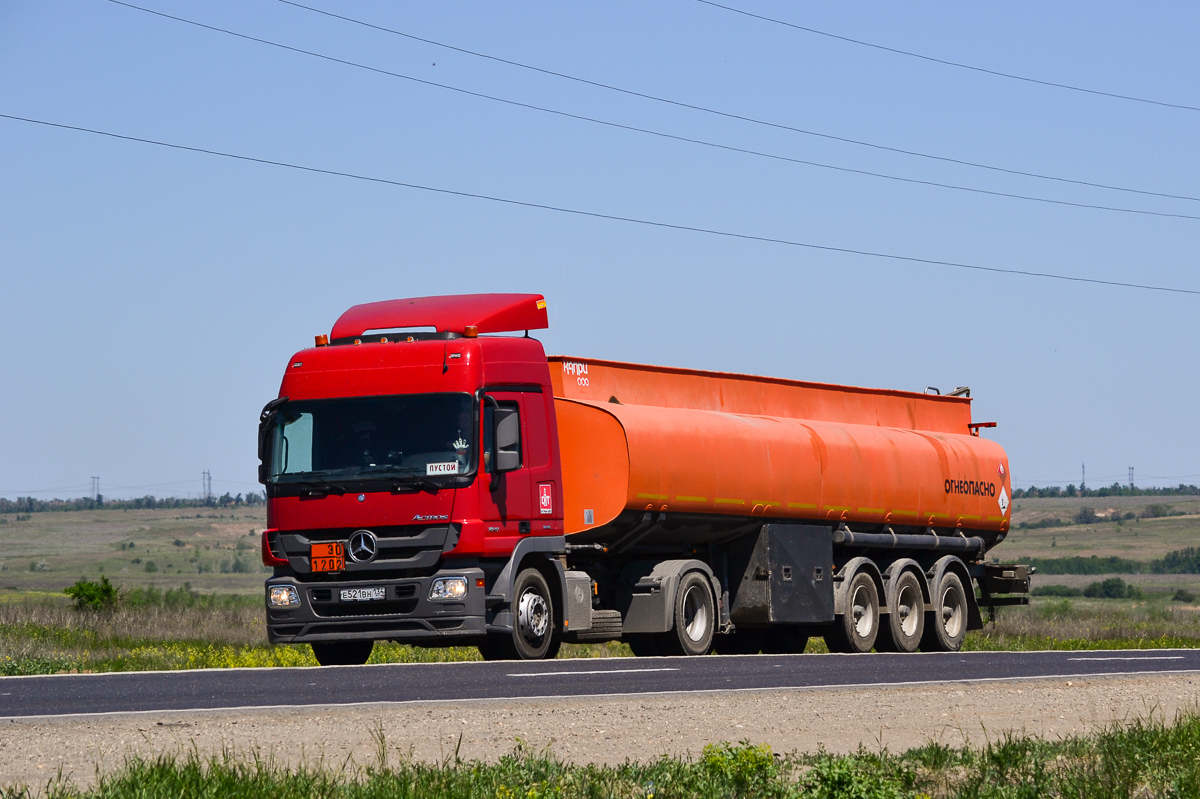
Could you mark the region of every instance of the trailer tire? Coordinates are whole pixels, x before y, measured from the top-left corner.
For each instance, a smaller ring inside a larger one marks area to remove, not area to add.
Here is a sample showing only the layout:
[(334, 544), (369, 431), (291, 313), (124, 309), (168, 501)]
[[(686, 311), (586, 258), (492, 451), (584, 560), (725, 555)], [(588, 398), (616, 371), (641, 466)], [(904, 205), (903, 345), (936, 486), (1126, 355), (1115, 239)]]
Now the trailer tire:
[(891, 590), (891, 605), (885, 623), (881, 625), (880, 633), (876, 648), (881, 651), (909, 653), (917, 650), (924, 634), (925, 604), (921, 582), (912, 571), (904, 571), (895, 577), (895, 582)]
[(957, 652), (961, 649), (968, 623), (968, 601), (961, 579), (954, 572), (947, 570), (943, 574), (936, 587), (931, 610), (932, 614), (921, 642), (921, 648), (925, 651)]
[(712, 648), (716, 624), (715, 602), (709, 581), (703, 573), (695, 571), (686, 574), (681, 578), (675, 594), (673, 630), (659, 637), (659, 648), (665, 654), (694, 656), (707, 654)]
[(366, 663), (372, 653), (374, 644), (373, 640), (353, 640), (333, 642), (315, 642), (311, 644), (312, 652), (321, 666), (344, 665), (362, 665)]
[(874, 645), (879, 631), (879, 596), (878, 589), (870, 573), (864, 569), (854, 574), (846, 590), (846, 612), (836, 617), (832, 627), (825, 637), (830, 652), (851, 653), (868, 653)]
[(519, 572), (513, 584), (511, 607), (513, 619), (512, 631), (508, 633), (489, 635), (488, 640), (478, 646), (484, 660), (539, 660), (555, 656), (561, 643), (555, 629), (553, 599), (547, 581), (537, 568), (526, 568)]

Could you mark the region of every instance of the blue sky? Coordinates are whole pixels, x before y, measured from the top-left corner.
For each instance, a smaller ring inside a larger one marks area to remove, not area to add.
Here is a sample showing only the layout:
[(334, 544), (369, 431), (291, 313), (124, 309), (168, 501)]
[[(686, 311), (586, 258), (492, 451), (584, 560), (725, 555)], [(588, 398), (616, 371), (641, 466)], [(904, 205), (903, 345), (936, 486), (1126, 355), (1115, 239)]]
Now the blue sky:
[[(1123, 481), (1133, 465), (1140, 484), (1200, 483), (1197, 346), (1200, 297), (924, 265), (575, 216), (238, 161), (0, 119), (0, 331), (6, 343), (0, 380), (0, 495), (84, 496), (94, 474), (108, 496), (197, 494), (206, 468), (218, 493), (254, 490), (256, 413), (276, 393), (286, 360), (352, 304), (396, 297), (489, 291), (542, 292), (551, 304), (548, 352), (891, 388), (972, 386), (976, 420), (995, 420), (1018, 485), (1077, 482), (1085, 461), (1090, 485)], [(439, 188), (756, 236), (985, 266), (1197, 290), (1198, 220), (1085, 209), (902, 183), (684, 143), (503, 104), (250, 42), (99, 0), (0, 1), (0, 113)], [(1052, 88), (921, 61), (747, 18), (691, 0), (656, 3), (402, 3), (313, 0), (309, 4), (409, 34), (622, 88), (795, 128), (1003, 168), (1170, 194), (1200, 196), (1200, 113)], [(1200, 203), (1039, 180), (868, 148), (634, 97), (354, 25), (272, 0), (141, 0), (146, 8), (428, 81), (639, 128), (841, 167), (1077, 203), (1200, 216)], [(739, 8), (853, 38), (1023, 76), (1198, 107), (1200, 5), (1182, 3), (814, 4), (728, 0)]]

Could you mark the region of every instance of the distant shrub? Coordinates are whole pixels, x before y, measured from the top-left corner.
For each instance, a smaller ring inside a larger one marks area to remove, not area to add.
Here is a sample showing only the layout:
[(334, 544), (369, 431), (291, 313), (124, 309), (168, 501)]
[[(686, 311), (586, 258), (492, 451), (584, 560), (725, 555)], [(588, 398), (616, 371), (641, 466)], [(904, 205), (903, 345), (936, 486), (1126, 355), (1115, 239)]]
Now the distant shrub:
[(1090, 598), (1116, 599), (1137, 598), (1142, 597), (1142, 592), (1135, 586), (1127, 583), (1119, 577), (1113, 577), (1108, 579), (1091, 583), (1083, 590), (1083, 596)]
[(1200, 573), (1200, 550), (1194, 547), (1189, 547), (1184, 549), (1170, 552), (1162, 558), (1152, 562), (1151, 569), (1154, 573), (1177, 574), (1193, 574)]
[(1141, 512), (1141, 518), (1159, 518), (1173, 515), (1171, 505), (1157, 503), (1146, 505)]
[(118, 591), (111, 583), (106, 576), (101, 575), (99, 583), (81, 579), (72, 586), (64, 589), (64, 593), (72, 598), (75, 608), (79, 610), (92, 610), (97, 611), (108, 610), (116, 606), (119, 598)]
[(1098, 521), (1098, 517), (1094, 509), (1089, 507), (1083, 507), (1073, 516), (1073, 521), (1077, 524), (1091, 524)]
[(1172, 601), (1175, 601), (1187, 603), (1194, 603), (1196, 600), (1196, 595), (1193, 593), (1184, 589), (1178, 589), (1172, 597)]
[(1136, 574), (1151, 571), (1149, 563), (1116, 557), (1096, 557), (1070, 556), (1059, 558), (1032, 558), (1028, 560), (1029, 564), (1035, 567), (1039, 573), (1049, 575), (1067, 575)]
[(1022, 522), (1018, 524), (1018, 529), (1042, 529), (1046, 528), (1066, 526), (1068, 523), (1057, 517), (1051, 517), (1035, 522)]
[(1055, 584), (1053, 585), (1039, 586), (1031, 590), (1031, 596), (1048, 597), (1082, 597), (1084, 592), (1080, 589), (1068, 586)]
[(158, 571), (158, 565), (153, 561), (147, 561), (144, 567), (145, 571), (149, 573), (153, 573)]

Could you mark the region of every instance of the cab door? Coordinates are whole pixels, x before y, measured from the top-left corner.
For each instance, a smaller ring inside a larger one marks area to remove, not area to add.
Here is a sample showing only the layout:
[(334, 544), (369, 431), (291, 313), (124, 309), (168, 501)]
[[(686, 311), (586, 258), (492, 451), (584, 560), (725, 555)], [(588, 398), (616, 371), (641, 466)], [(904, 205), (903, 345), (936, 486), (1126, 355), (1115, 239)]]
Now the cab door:
[[(489, 391), (483, 397), (483, 461), (480, 468), (487, 473), (487, 490), (479, 492), (481, 517), (488, 525), (489, 538), (517, 536), (528, 532), (530, 520), (534, 515), (532, 504), (533, 487), (530, 474), (527, 422), (531, 408), (525, 400), (526, 392)], [(497, 411), (503, 415), (515, 413), (517, 418), (516, 425), (519, 434), (516, 447), (518, 466), (510, 471), (498, 471), (493, 460), (495, 456), (494, 436)]]

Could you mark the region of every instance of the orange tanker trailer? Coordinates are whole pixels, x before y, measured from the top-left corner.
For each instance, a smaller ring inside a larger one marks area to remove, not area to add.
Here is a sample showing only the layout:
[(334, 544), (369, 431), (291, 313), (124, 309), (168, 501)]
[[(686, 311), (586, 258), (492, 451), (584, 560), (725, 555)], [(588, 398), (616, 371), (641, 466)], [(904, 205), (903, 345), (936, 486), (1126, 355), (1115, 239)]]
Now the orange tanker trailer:
[(425, 645), (478, 645), (486, 657), (551, 658), (563, 641), (625, 640), (637, 654), (702, 654), (708, 652), (801, 652), (812, 634), (823, 636), (835, 652), (958, 650), (967, 630), (982, 625), (979, 607), (1027, 602), (1028, 568), (986, 562), (983, 555), (1009, 531), (1011, 488), (1006, 455), (1000, 445), (980, 437), (966, 388), (946, 396), (547, 356), (527, 331), (548, 326), (544, 300), (538, 295), (470, 295), (387, 301), (352, 307), (314, 347), (293, 355), (279, 393), (261, 416), (260, 452), (269, 505), (262, 557), (275, 571), (267, 583), (268, 633), (273, 642), (311, 643), (321, 663), (363, 662), (378, 638)]

